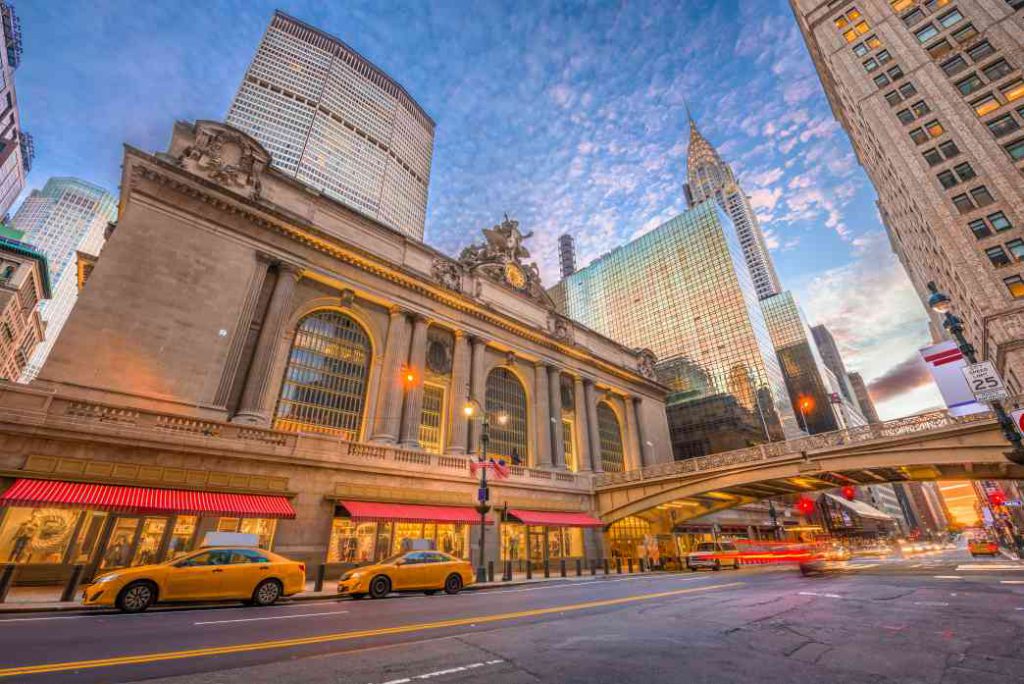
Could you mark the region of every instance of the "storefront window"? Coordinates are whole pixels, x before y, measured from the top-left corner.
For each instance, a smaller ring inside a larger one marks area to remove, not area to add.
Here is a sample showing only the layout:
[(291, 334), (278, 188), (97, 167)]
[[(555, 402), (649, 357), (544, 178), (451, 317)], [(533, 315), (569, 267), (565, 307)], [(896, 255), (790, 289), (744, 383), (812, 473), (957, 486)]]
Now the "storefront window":
[(146, 518), (143, 523), (141, 533), (137, 545), (132, 565), (148, 565), (156, 562), (160, 547), (167, 524), (167, 518)]
[(503, 523), (501, 526), (501, 536), (502, 542), (501, 546), (502, 560), (520, 561), (524, 558), (524, 549), (526, 548), (525, 531), (525, 526), (520, 524), (510, 523)]
[(88, 563), (92, 560), (101, 536), (104, 524), (108, 518), (107, 513), (87, 511), (82, 525), (81, 525), (74, 558), (72, 559), (72, 563)]
[(119, 518), (116, 522), (103, 556), (101, 569), (119, 568), (128, 566), (132, 559), (132, 551), (137, 530), (140, 522), (139, 518)]
[(29, 508), (13, 507), (8, 509), (0, 529), (0, 557), (4, 562), (17, 563), (62, 563), (69, 547), (78, 518), (82, 515), (81, 511), (45, 508)]
[(368, 563), (373, 561), (374, 541), (376, 533), (377, 523), (353, 523), (349, 518), (334, 518), (327, 556), (327, 563)]
[(395, 532), (391, 551), (392, 555), (410, 550), (412, 541), (420, 539), (432, 541), (435, 549), (460, 558), (466, 558), (467, 526), (462, 524), (426, 523), (395, 523)]
[(377, 526), (377, 540), (374, 559), (375, 561), (384, 559), (390, 555), (391, 541), (393, 529), (393, 524), (390, 522), (380, 522)]
[(651, 533), (651, 523), (645, 519), (634, 516), (629, 516), (609, 526), (607, 533), (608, 548), (611, 557), (633, 558), (638, 557), (638, 548), (645, 544), (645, 540)]
[[(584, 557), (582, 528), (563, 528), (532, 526), (529, 529), (529, 559), (535, 564), (544, 563), (546, 547), (548, 560), (555, 560), (565, 558)], [(524, 550), (527, 546), (525, 525), (505, 522), (501, 526), (502, 548), (501, 546), (502, 560), (525, 560)]]
[(258, 547), (266, 549), (271, 549), (276, 528), (277, 519), (255, 518), (243, 518), (223, 517), (218, 520), (217, 532), (237, 532), (258, 535)]
[(172, 531), (168, 549), (167, 559), (173, 559), (183, 555), (191, 550), (193, 545), (197, 521), (197, 516), (187, 515), (181, 515), (176, 518), (174, 527)]

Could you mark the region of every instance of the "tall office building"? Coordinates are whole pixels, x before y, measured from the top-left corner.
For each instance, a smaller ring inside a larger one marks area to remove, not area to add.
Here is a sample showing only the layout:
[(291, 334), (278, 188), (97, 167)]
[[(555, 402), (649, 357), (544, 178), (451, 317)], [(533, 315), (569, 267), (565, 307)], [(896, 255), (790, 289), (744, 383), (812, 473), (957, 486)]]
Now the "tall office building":
[(854, 390), (855, 396), (861, 412), (869, 423), (876, 423), (881, 422), (864, 380), (860, 373), (854, 372), (848, 374), (848, 378)]
[(21, 377), (21, 382), (30, 382), (39, 372), (77, 299), (78, 294), (77, 251), (98, 255), (103, 246), (107, 224), (116, 219), (116, 200), (104, 190), (87, 182), (72, 178), (50, 178), (41, 191), (33, 191), (22, 203), (13, 220), (14, 228), (24, 232), (24, 240), (34, 245), (48, 260), (52, 285), (52, 298), (41, 303), (40, 314), (46, 327), (44, 340), (36, 349)]
[(709, 199), (714, 199), (730, 216), (738, 234), (744, 257), (759, 298), (765, 298), (778, 293), (781, 289), (759, 222), (747, 196), (737, 182), (730, 165), (725, 162), (711, 144), (699, 131), (691, 117), (687, 170), (688, 181), (685, 190), (688, 206), (692, 207)]
[(435, 123), (396, 81), (340, 40), (278, 11), (273, 17), (227, 114), (227, 123), (252, 135), (269, 151), (273, 166), (348, 206), (412, 238), (423, 241)]
[(552, 299), (564, 314), (630, 347), (650, 348), (658, 358), (657, 371), (660, 380), (672, 389), (668, 410), (675, 458), (679, 459), (800, 435), (787, 395), (785, 384), (733, 224), (715, 202), (704, 202), (629, 243), (619, 247), (566, 278), (551, 290)]
[(40, 318), (37, 304), (51, 295), (47, 259), (30, 245), (13, 238), (4, 236), (0, 230), (0, 380), (16, 381), (20, 377), (37, 345), (43, 340), (44, 326)]
[(27, 173), (30, 169), (34, 151), (32, 137), (21, 129), (19, 109), (14, 84), (14, 71), (20, 63), (23, 50), (19, 22), (12, 2), (0, 0), (0, 29), (3, 35), (3, 47), (0, 51), (0, 216), (5, 216), (25, 186)]
[[(933, 281), (952, 297), (956, 313), (964, 320), (967, 336), (981, 357), (994, 361), (1014, 393), (1024, 391), (1024, 316), (1020, 314), (1024, 293), (1024, 184), (1021, 179), (1024, 162), (1024, 37), (1021, 0), (972, 0), (916, 2), (912, 0), (789, 0), (835, 114), (850, 137), (859, 160), (876, 188), (880, 213), (894, 249), (924, 303), (929, 298), (928, 283)], [(933, 318), (933, 333), (941, 336), (939, 321)]]
[(857, 398), (854, 389), (848, 376), (848, 372), (837, 344), (831, 333), (825, 325), (815, 325), (811, 329), (815, 344), (824, 364), (836, 377), (839, 383), (842, 394), (850, 402), (857, 403)]
[(561, 277), (565, 278), (576, 272), (576, 259), (574, 239), (571, 234), (564, 234), (559, 237), (558, 244), (559, 253), (560, 273)]
[(879, 484), (877, 485), (868, 485), (860, 488), (862, 494), (873, 507), (891, 516), (898, 524), (902, 533), (910, 532), (911, 526), (906, 516), (895, 488), (899, 484)]

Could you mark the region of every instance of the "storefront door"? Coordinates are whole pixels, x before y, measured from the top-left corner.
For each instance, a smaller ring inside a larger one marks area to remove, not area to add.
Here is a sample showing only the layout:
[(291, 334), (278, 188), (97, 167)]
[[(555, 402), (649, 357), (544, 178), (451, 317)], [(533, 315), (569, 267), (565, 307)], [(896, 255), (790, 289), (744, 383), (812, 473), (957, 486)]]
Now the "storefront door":
[(163, 539), (168, 528), (169, 519), (165, 517), (150, 517), (118, 516), (115, 520), (105, 547), (101, 551), (101, 561), (98, 569), (105, 571), (130, 566), (149, 564), (158, 562)]

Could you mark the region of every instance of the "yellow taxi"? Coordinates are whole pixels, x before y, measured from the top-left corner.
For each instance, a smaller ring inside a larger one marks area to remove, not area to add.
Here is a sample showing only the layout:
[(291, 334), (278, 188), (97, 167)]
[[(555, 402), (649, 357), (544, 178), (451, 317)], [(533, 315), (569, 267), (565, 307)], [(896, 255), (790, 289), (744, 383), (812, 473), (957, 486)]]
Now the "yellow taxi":
[(265, 606), (275, 603), (279, 598), (301, 592), (305, 587), (305, 565), (259, 548), (225, 547), (205, 547), (187, 555), (159, 564), (126, 568), (100, 575), (83, 590), (83, 604), (87, 606), (113, 606), (124, 612), (135, 613), (144, 611), (157, 602), (176, 602), (226, 600), (240, 600), (251, 605)]
[(438, 551), (412, 551), (387, 558), (377, 564), (359, 567), (345, 573), (340, 579), (338, 585), (339, 594), (360, 598), (368, 595), (372, 598), (381, 598), (392, 592), (421, 591), (431, 596), (441, 589), (448, 594), (456, 594), (463, 588), (475, 582), (474, 571), (469, 562)]
[(980, 538), (974, 538), (969, 541), (968, 546), (969, 553), (974, 557), (981, 555), (994, 556), (999, 555), (999, 548), (997, 544), (988, 539)]

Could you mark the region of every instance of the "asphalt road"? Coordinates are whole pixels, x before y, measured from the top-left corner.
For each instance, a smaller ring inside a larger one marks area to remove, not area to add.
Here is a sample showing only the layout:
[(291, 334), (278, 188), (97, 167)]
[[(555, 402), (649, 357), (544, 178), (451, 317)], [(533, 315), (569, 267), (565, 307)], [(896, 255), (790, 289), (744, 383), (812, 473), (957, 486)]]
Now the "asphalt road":
[(1002, 558), (973, 560), (963, 550), (897, 561), (855, 561), (844, 571), (804, 579), (792, 568), (599, 578), (582, 582), (554, 583), (459, 594), (290, 604), (266, 608), (195, 609), (133, 615), (36, 615), (0, 619), (0, 682), (122, 682), (148, 680), (162, 684), (284, 684), (390, 684), (491, 682), (943, 682), (1024, 682), (1024, 564)]

